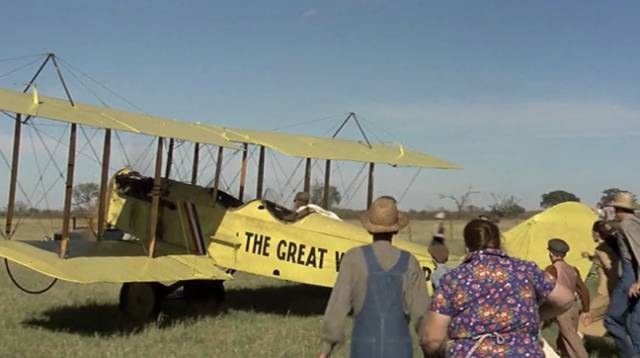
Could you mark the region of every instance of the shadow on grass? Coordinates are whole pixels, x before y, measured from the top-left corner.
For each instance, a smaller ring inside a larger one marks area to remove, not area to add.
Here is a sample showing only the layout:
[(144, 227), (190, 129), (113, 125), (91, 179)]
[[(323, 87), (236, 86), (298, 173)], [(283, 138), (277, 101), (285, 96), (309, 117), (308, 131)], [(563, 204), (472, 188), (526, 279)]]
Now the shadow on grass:
[(273, 314), (303, 316), (308, 316), (323, 315), (331, 290), (328, 288), (304, 285), (300, 284), (275, 287), (264, 287), (252, 289), (236, 289), (227, 291), (226, 307), (230, 309), (250, 311)]
[(164, 300), (160, 315), (156, 321), (141, 323), (134, 323), (127, 320), (119, 310), (118, 305), (112, 304), (86, 303), (88, 304), (54, 307), (41, 313), (42, 317), (25, 320), (22, 325), (41, 328), (58, 332), (65, 332), (88, 336), (109, 336), (129, 334), (134, 334), (151, 325), (162, 329), (178, 323), (202, 317), (220, 315), (227, 309), (286, 315), (305, 316), (322, 315), (330, 293), (329, 289), (318, 287), (302, 285), (291, 285), (276, 287), (264, 287), (252, 289), (232, 289), (227, 291), (226, 300), (223, 305), (210, 301), (197, 301), (171, 298)]
[(59, 331), (94, 336), (96, 335), (103, 336), (132, 333), (141, 328), (141, 326), (127, 323), (122, 318), (117, 305), (90, 303), (89, 304), (57, 307), (42, 312), (43, 318), (34, 318), (24, 321), (23, 325), (42, 328), (54, 331)]

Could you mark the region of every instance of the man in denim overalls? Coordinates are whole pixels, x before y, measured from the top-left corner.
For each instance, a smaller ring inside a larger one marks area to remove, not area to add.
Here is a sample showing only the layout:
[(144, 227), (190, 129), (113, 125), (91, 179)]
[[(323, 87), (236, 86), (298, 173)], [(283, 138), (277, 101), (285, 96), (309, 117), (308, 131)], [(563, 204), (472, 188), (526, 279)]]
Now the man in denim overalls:
[(410, 320), (414, 322), (416, 332), (420, 326), (422, 316), (428, 304), (425, 277), (416, 259), (410, 253), (397, 249), (391, 245), (392, 236), (409, 223), (407, 217), (398, 211), (395, 199), (385, 196), (374, 201), (369, 210), (361, 216), (362, 225), (373, 235), (373, 243), (347, 251), (341, 260), (339, 273), (324, 315), (320, 358), (329, 357), (336, 345), (344, 341), (344, 323), (349, 312), (353, 312), (354, 320), (351, 338), (350, 357), (355, 358), (397, 358), (412, 357), (412, 345), (409, 327)]

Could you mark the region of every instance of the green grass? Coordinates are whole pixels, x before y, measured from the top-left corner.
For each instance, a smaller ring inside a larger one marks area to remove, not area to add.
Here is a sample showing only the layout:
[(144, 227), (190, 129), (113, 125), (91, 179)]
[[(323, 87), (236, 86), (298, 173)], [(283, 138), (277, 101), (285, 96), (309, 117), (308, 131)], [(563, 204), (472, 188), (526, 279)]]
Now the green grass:
[[(83, 285), (59, 282), (46, 294), (37, 296), (27, 295), (16, 289), (5, 274), (0, 273), (0, 356), (15, 357), (114, 357), (137, 356), (175, 357), (315, 357), (319, 343), (322, 314), (330, 292), (328, 289), (296, 284), (239, 273), (227, 285), (227, 301), (223, 308), (203, 303), (191, 303), (181, 300), (170, 300), (165, 304), (159, 321), (141, 326), (131, 326), (120, 316), (117, 305), (120, 285), (110, 284)], [(411, 223), (411, 231), (405, 230), (400, 235), (415, 242), (427, 243), (430, 239), (431, 221)], [(49, 282), (47, 278), (14, 265), (10, 267), (16, 271), (17, 280), (33, 289), (43, 287)], [(611, 342), (607, 339), (587, 342), (593, 357), (612, 357)], [(27, 220), (23, 222), (20, 236), (41, 237), (44, 229), (41, 222)], [(462, 254), (461, 230), (463, 222), (454, 222), (451, 226), (454, 234), (450, 241), (453, 253)], [(347, 345), (340, 348), (334, 357), (346, 357), (348, 349)], [(544, 334), (553, 345), (554, 328), (544, 330)], [(502, 222), (503, 229), (513, 226), (516, 222)], [(415, 344), (416, 355), (420, 351)]]

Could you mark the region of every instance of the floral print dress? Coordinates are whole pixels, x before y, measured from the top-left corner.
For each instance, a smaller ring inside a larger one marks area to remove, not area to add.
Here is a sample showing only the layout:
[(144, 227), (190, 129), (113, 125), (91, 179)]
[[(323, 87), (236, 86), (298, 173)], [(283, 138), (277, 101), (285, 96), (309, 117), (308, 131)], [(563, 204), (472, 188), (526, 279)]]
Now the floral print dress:
[(472, 252), (461, 265), (442, 277), (439, 288), (435, 291), (430, 310), (451, 317), (448, 333), (450, 341), (447, 346), (446, 357), (466, 357), (468, 353), (475, 348), (471, 357), (544, 357), (538, 338), (539, 325), (538, 307), (555, 286), (555, 279), (537, 267), (535, 263), (510, 257), (499, 249), (486, 249)]

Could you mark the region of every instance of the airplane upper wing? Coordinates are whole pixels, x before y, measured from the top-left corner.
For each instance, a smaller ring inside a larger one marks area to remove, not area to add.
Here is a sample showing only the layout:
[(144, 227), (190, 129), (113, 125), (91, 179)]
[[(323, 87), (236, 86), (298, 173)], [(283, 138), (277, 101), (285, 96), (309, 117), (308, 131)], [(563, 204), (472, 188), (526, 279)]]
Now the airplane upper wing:
[(65, 122), (136, 133), (168, 138), (174, 138), (199, 143), (238, 149), (239, 145), (229, 141), (222, 136), (223, 128), (215, 126), (164, 118), (140, 113), (131, 112), (88, 104), (75, 102), (73, 107), (68, 100), (31, 94), (27, 94), (7, 89), (0, 88), (0, 109), (7, 111)]
[(229, 128), (210, 124), (182, 121), (76, 102), (73, 107), (68, 100), (20, 92), (0, 87), (0, 110), (51, 119), (65, 122), (168, 138), (174, 138), (199, 143), (239, 149), (239, 142), (264, 146), (290, 156), (312, 158), (391, 164), (389, 165), (451, 169), (459, 169), (461, 166), (425, 153), (409, 149), (399, 144), (369, 144), (359, 141), (285, 133), (280, 132)]
[(293, 134), (271, 131), (266, 131), (226, 128), (224, 134), (227, 139), (234, 141), (262, 145), (287, 155), (298, 157), (380, 163), (402, 166), (422, 167), (446, 169), (461, 169), (460, 165), (417, 151), (408, 149), (401, 145), (374, 144), (370, 146), (366, 143), (358, 141)]

